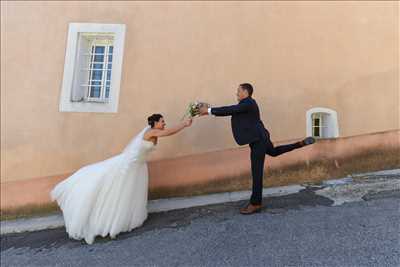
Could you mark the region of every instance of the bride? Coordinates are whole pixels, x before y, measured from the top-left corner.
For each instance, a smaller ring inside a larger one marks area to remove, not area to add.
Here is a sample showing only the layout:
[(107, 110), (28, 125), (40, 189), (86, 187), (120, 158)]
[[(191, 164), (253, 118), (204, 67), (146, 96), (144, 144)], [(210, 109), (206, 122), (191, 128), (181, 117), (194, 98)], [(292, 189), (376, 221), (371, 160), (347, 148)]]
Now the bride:
[(57, 202), (63, 213), (66, 230), (70, 237), (79, 240), (84, 239), (88, 244), (92, 244), (97, 235), (104, 237), (108, 235), (113, 238), (121, 232), (129, 231), (142, 225), (147, 217), (148, 173), (146, 158), (150, 151), (154, 149), (159, 137), (169, 136), (177, 133), (192, 124), (192, 119), (188, 119), (174, 127), (165, 130), (166, 122), (161, 114), (154, 114), (148, 118), (148, 126), (139, 133), (125, 148), (122, 153), (100, 162), (85, 166), (55, 186), (51, 193), (52, 200)]

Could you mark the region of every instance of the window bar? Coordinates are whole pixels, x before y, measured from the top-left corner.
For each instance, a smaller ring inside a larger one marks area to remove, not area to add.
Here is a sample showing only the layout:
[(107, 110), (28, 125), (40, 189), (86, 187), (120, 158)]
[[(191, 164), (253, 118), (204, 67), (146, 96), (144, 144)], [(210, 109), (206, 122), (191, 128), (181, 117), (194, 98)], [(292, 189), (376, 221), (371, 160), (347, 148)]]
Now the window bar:
[[(85, 53), (81, 55), (85, 56), (99, 55), (103, 55), (103, 53)], [(110, 56), (112, 54), (111, 52)]]
[[(103, 84), (104, 75), (104, 71), (101, 71), (102, 79), (101, 77), (100, 84), (100, 97), (98, 97), (95, 99), (101, 102), (103, 101), (103, 92), (102, 94), (104, 83)], [(103, 57), (103, 61), (99, 64), (102, 64), (104, 69), (104, 64), (106, 53), (106, 52), (105, 50), (103, 54), (102, 52)], [(106, 50), (107, 45), (101, 45), (105, 48), (103, 49)]]
[(107, 45), (105, 45), (104, 57), (104, 61), (105, 71), (103, 66), (103, 68), (102, 74), (103, 73), (101, 84), (101, 100), (104, 101), (105, 101), (105, 94), (107, 73), (108, 63), (108, 52), (109, 46)]
[[(88, 71), (91, 70), (89, 71), (96, 70), (107, 70), (104, 68), (83, 68), (80, 70), (84, 71)], [(102, 61), (101, 63), (95, 62), (92, 63), (97, 64), (102, 64)]]
[[(92, 71), (89, 71), (89, 81), (88, 79), (89, 85), (87, 89), (87, 99), (89, 100), (91, 97), (91, 90), (92, 78), (91, 80), (92, 75)], [(92, 55), (90, 59), (90, 69), (93, 69), (93, 65), (94, 55)], [(92, 43), (91, 46), (92, 54), (95, 51), (96, 45)]]
[[(113, 46), (113, 43), (112, 45), (108, 45), (107, 48), (106, 69), (105, 77), (105, 90), (104, 88), (105, 99), (109, 99), (110, 97), (111, 87), (111, 78), (112, 66), (109, 69), (109, 56), (111, 55), (112, 58), (113, 53), (109, 53), (110, 49), (110, 46)], [(107, 90), (107, 82), (109, 82), (110, 84), (108, 87), (109, 87), (109, 91), (108, 98), (106, 96)], [(108, 80), (108, 73), (110, 70), (110, 80)], [(111, 64), (112, 64), (112, 60), (111, 59)]]
[[(104, 84), (103, 83), (103, 78), (102, 76), (102, 80), (90, 80), (89, 89), (89, 97), (88, 99), (89, 101), (100, 102), (98, 101), (102, 102), (103, 100), (102, 93)], [(99, 55), (103, 55), (103, 60), (102, 62), (93, 60), (91, 65), (89, 69), (90, 69), (90, 73), (92, 74), (93, 70), (102, 70), (102, 75), (104, 75), (104, 71), (102, 69), (104, 68), (98, 69), (93, 68), (93, 64), (104, 64), (104, 59), (105, 53), (96, 53), (96, 49), (98, 46), (96, 43), (96, 39), (93, 40), (94, 46), (93, 44), (94, 51), (93, 49), (91, 50), (95, 53), (92, 53), (92, 59), (96, 54)], [(100, 97), (91, 97), (90, 94), (92, 91), (92, 82), (100, 82), (100, 85), (96, 85), (96, 87), (100, 86)]]
[[(111, 46), (113, 49), (113, 44), (112, 44), (110, 45), (109, 45), (107, 50), (108, 52), (107, 60), (106, 71), (105, 82), (106, 80), (105, 90), (105, 94), (107, 94), (107, 83), (109, 83), (108, 88), (108, 99), (110, 98), (111, 86), (111, 82), (112, 68), (113, 60), (112, 62), (113, 52), (114, 52), (112, 49), (111, 53), (109, 53)], [(111, 63), (109, 62), (109, 58), (111, 55)], [(110, 76), (108, 79), (108, 72), (110, 72)]]

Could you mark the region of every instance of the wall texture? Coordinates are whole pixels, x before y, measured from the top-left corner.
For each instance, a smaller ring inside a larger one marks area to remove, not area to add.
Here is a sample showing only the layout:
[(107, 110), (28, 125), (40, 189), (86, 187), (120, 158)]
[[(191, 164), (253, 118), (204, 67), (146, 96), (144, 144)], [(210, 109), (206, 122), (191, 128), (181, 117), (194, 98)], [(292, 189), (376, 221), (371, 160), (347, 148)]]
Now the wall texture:
[[(119, 153), (132, 137), (145, 126), (147, 115), (157, 112), (164, 114), (169, 125), (179, 121), (189, 101), (196, 99), (207, 101), (214, 105), (235, 103), (235, 89), (240, 82), (252, 82), (255, 87), (255, 97), (262, 110), (262, 117), (274, 140), (286, 140), (304, 137), (306, 130), (305, 113), (311, 107), (326, 107), (338, 111), (340, 133), (341, 137), (399, 129), (399, 2), (394, 2), (211, 2), (61, 2), (21, 2), (1, 1), (1, 183), (43, 177), (55, 177), (72, 172), (86, 164), (98, 161)], [(124, 23), (127, 27), (119, 109), (117, 114), (87, 113), (62, 113), (58, 112), (68, 28), (69, 22)], [(197, 119), (191, 128), (175, 136), (161, 140), (158, 148), (151, 159), (157, 161), (235, 148), (228, 118), (210, 118)], [(197, 162), (187, 161), (194, 168)]]

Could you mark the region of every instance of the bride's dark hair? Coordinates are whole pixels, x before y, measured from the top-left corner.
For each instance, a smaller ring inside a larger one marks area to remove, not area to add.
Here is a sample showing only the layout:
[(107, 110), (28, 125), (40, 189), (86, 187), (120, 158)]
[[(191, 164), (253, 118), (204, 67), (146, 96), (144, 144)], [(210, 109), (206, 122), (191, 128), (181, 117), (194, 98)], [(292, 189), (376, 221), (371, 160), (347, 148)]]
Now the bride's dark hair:
[(148, 117), (148, 123), (151, 127), (152, 128), (154, 127), (155, 123), (159, 121), (163, 116), (160, 114), (154, 114)]

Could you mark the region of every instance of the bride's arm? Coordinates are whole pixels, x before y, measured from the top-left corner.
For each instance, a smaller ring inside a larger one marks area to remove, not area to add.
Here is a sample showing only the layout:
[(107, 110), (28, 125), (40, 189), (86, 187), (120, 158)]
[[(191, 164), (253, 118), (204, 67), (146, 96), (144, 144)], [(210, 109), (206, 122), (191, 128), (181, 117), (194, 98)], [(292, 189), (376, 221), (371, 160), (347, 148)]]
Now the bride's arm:
[(161, 137), (170, 136), (177, 133), (186, 127), (187, 127), (191, 126), (192, 122), (192, 119), (187, 119), (187, 120), (175, 126), (168, 129), (160, 130), (155, 129), (153, 130), (149, 133), (150, 137)]

